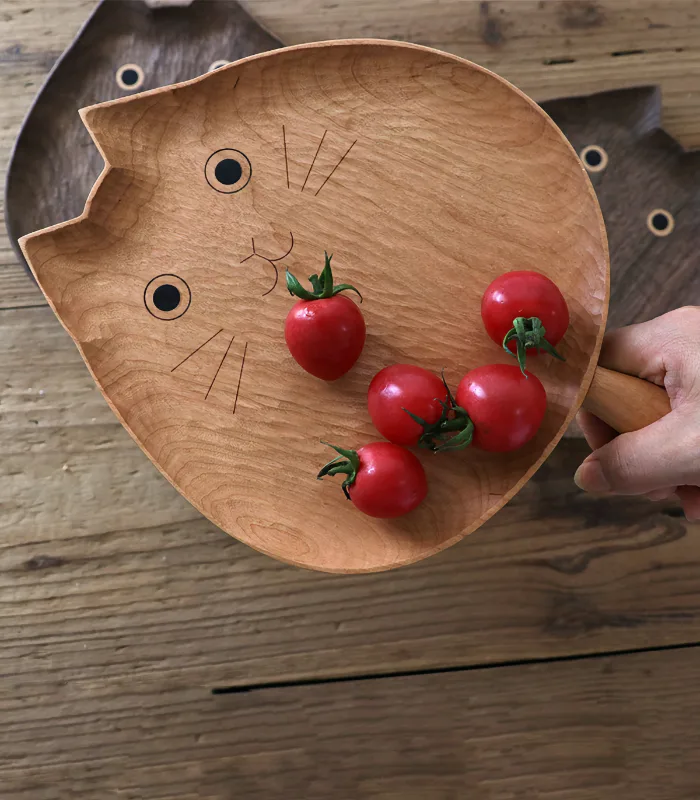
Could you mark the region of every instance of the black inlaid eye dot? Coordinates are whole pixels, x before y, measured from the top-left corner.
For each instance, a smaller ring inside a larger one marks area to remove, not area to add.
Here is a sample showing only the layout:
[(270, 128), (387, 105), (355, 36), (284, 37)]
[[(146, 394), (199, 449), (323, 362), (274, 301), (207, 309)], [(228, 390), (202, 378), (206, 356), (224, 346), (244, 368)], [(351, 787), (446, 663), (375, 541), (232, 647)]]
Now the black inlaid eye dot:
[(605, 169), (608, 163), (608, 156), (605, 150), (601, 147), (597, 145), (588, 145), (580, 152), (580, 157), (586, 170), (593, 173), (601, 171)]
[(137, 72), (133, 69), (129, 68), (124, 70), (121, 74), (121, 78), (124, 83), (129, 86), (132, 86), (138, 82), (139, 77)]
[(171, 284), (162, 284), (156, 288), (153, 294), (153, 304), (160, 312), (171, 312), (179, 306), (181, 299), (181, 294), (178, 288)]
[(652, 218), (652, 225), (656, 230), (662, 231), (666, 229), (669, 225), (669, 220), (664, 214), (656, 213)]
[(207, 160), (205, 166), (205, 177), (209, 185), (219, 193), (232, 194), (240, 191), (247, 186), (252, 176), (252, 165), (247, 156), (241, 151), (231, 148), (224, 148), (213, 153)]
[(209, 72), (214, 71), (221, 68), (225, 66), (229, 63), (226, 59), (218, 59), (211, 63), (208, 69)]
[(125, 64), (118, 68), (115, 76), (118, 86), (124, 90), (131, 91), (138, 89), (143, 85), (145, 77), (142, 68), (136, 64)]
[(658, 208), (650, 212), (647, 217), (647, 226), (651, 232), (658, 237), (664, 237), (671, 234), (675, 226), (675, 220), (672, 214), (666, 210)]
[(242, 177), (243, 171), (239, 161), (231, 158), (224, 158), (216, 166), (214, 172), (216, 179), (224, 185), (231, 186), (237, 183)]
[(163, 274), (152, 279), (146, 286), (144, 293), (144, 303), (149, 313), (158, 319), (166, 321), (180, 318), (188, 309), (191, 302), (191, 292), (187, 283), (177, 275), (171, 274)]

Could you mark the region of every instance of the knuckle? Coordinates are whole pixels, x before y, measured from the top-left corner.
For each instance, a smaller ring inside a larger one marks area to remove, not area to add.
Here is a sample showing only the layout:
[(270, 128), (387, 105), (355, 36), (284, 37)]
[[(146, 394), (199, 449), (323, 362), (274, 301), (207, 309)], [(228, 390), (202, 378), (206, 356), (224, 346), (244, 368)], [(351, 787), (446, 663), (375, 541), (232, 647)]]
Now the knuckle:
[(697, 345), (700, 335), (700, 306), (686, 306), (669, 312), (660, 319), (664, 320), (663, 343), (660, 351), (665, 367), (665, 381), (667, 390), (673, 396), (677, 395), (684, 387), (694, 395), (696, 384), (700, 384), (700, 350)]
[(674, 331), (685, 337), (690, 334), (696, 334), (700, 332), (700, 306), (692, 306), (688, 305), (674, 310), (668, 313), (667, 317), (673, 327)]

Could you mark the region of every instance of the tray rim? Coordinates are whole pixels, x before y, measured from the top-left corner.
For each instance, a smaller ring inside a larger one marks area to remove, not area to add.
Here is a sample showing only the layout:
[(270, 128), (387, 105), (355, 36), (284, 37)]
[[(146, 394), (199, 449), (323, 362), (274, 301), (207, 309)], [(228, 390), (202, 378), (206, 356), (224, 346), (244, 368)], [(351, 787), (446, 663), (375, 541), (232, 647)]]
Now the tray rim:
[[(364, 574), (385, 571), (417, 563), (450, 547), (477, 530), (507, 504), (537, 472), (560, 441), (579, 410), (589, 390), (598, 362), (606, 329), (610, 296), (610, 257), (607, 231), (596, 193), (589, 176), (574, 148), (558, 126), (541, 106), (517, 87), (496, 73), (471, 61), (438, 49), (408, 42), (371, 38), (337, 39), (293, 45), (255, 54), (230, 63), (216, 71), (238, 68), (248, 63), (276, 57), (291, 52), (341, 47), (381, 46), (433, 54), (462, 65), (493, 78), (513, 91), (541, 116), (563, 142), (580, 170), (597, 218), (600, 241), (605, 264), (604, 277), (604, 296), (601, 309), (601, 319), (595, 344), (577, 393), (561, 426), (537, 459), (516, 483), (490, 508), (458, 534), (417, 555), (390, 563), (358, 568), (334, 568), (303, 563), (250, 543), (224, 531), (244, 544), (282, 562), (307, 569), (336, 574)], [(93, 141), (104, 161), (104, 166), (90, 191), (82, 213), (76, 217), (23, 236), (18, 241), (24, 257), (46, 300), (61, 324), (73, 340), (94, 381), (116, 417), (149, 460), (177, 491), (207, 519), (216, 524), (200, 505), (183, 492), (143, 446), (124, 418), (104, 391), (89, 363), (81, 345), (60, 317), (50, 297), (44, 291), (26, 252), (26, 243), (33, 238), (71, 225), (88, 217), (92, 203), (104, 179), (114, 167), (109, 161), (91, 128), (89, 118), (92, 112), (130, 103), (138, 99), (167, 94), (179, 89), (196, 85), (210, 77), (210, 72), (191, 79), (81, 108), (79, 114)]]

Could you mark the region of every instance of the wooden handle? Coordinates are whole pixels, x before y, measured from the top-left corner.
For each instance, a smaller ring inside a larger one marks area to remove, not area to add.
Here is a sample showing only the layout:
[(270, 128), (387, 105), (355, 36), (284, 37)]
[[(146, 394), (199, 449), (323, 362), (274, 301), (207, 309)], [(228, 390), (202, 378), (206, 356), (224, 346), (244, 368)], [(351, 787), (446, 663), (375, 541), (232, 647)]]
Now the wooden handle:
[(610, 370), (599, 366), (596, 370), (587, 395), (583, 403), (584, 408), (598, 417), (622, 434), (641, 429), (663, 417), (671, 410), (669, 398), (664, 389), (643, 379)]

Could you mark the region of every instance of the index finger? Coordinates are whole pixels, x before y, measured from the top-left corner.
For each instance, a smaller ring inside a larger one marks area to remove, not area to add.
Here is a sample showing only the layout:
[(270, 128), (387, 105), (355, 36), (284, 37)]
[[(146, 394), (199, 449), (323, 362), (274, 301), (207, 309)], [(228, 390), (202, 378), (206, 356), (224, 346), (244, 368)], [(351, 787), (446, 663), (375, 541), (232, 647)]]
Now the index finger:
[(610, 331), (605, 336), (599, 362), (603, 366), (610, 369), (639, 377), (663, 386), (666, 371), (662, 354), (662, 343), (668, 332), (668, 322), (664, 315), (651, 321), (635, 324)]

